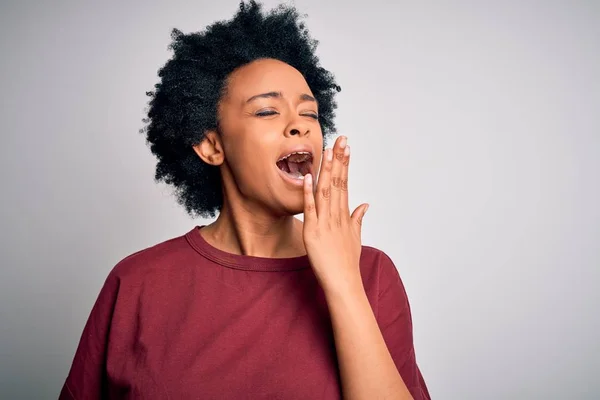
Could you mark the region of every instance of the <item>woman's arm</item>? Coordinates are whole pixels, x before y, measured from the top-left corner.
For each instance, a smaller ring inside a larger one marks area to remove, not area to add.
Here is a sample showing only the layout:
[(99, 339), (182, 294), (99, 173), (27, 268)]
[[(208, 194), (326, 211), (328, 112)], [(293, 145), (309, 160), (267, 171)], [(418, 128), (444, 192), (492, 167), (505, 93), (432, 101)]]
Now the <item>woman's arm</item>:
[(387, 347), (361, 282), (360, 281), (353, 285), (337, 291), (330, 290), (325, 293), (331, 317), (341, 377), (344, 399), (413, 399), (399, 373)]

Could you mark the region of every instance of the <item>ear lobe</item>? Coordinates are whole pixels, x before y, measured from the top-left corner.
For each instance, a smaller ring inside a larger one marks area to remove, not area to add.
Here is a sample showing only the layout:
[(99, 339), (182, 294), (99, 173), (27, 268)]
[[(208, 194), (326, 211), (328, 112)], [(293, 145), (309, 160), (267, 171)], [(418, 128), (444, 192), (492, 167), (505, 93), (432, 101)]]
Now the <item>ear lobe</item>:
[(224, 161), (224, 153), (220, 137), (216, 131), (210, 130), (205, 133), (205, 136), (199, 144), (192, 146), (197, 155), (206, 163), (210, 165), (217, 166), (221, 165)]

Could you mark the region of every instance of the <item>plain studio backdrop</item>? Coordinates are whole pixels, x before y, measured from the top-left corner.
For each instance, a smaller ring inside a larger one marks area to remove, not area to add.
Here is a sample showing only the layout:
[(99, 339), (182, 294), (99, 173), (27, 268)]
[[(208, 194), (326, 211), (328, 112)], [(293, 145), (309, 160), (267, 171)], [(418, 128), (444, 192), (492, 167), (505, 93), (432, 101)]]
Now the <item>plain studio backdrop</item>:
[[(324, 67), (334, 72), (341, 87), (337, 121), (339, 133), (347, 135), (353, 150), (350, 174), (351, 207), (365, 201), (372, 204), (364, 222), (364, 243), (385, 250), (395, 262), (406, 285), (412, 307), (417, 358), (434, 399), (596, 399), (600, 397), (600, 176), (600, 3), (592, 1), (543, 1), (367, 2), (297, 0), (312, 35), (320, 41), (318, 52)], [(184, 233), (204, 220), (192, 220), (175, 201), (170, 189), (153, 181), (155, 161), (139, 132), (149, 91), (157, 81), (157, 71), (171, 55), (167, 48), (174, 26), (185, 32), (199, 31), (215, 20), (231, 18), (239, 1), (82, 2), (66, 1), (13, 1), (0, 5), (0, 172), (1, 176), (0, 399), (55, 399), (66, 376), (88, 314), (110, 269), (127, 254)]]

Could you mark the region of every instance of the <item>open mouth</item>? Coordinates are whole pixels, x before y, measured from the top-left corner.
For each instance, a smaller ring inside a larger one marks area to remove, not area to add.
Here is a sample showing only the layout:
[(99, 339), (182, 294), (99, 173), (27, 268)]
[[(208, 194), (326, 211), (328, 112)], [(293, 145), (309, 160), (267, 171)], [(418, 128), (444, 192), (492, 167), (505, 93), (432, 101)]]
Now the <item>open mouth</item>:
[(310, 152), (301, 151), (297, 152), (294, 152), (287, 155), (278, 160), (276, 164), (279, 169), (291, 178), (296, 179), (304, 179), (305, 175), (311, 172), (312, 168), (313, 157)]

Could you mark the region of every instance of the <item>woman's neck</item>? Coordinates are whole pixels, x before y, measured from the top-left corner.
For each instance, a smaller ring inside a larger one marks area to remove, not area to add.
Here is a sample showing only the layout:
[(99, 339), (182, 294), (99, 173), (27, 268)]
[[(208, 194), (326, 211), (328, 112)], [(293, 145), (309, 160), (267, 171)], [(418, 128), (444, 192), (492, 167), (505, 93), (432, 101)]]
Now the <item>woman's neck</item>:
[(208, 243), (219, 249), (233, 254), (272, 258), (282, 258), (302, 256), (306, 254), (302, 238), (302, 222), (292, 216), (276, 217), (263, 214), (247, 208), (240, 204), (236, 207), (225, 201), (218, 217), (214, 222), (201, 229), (201, 234)]

